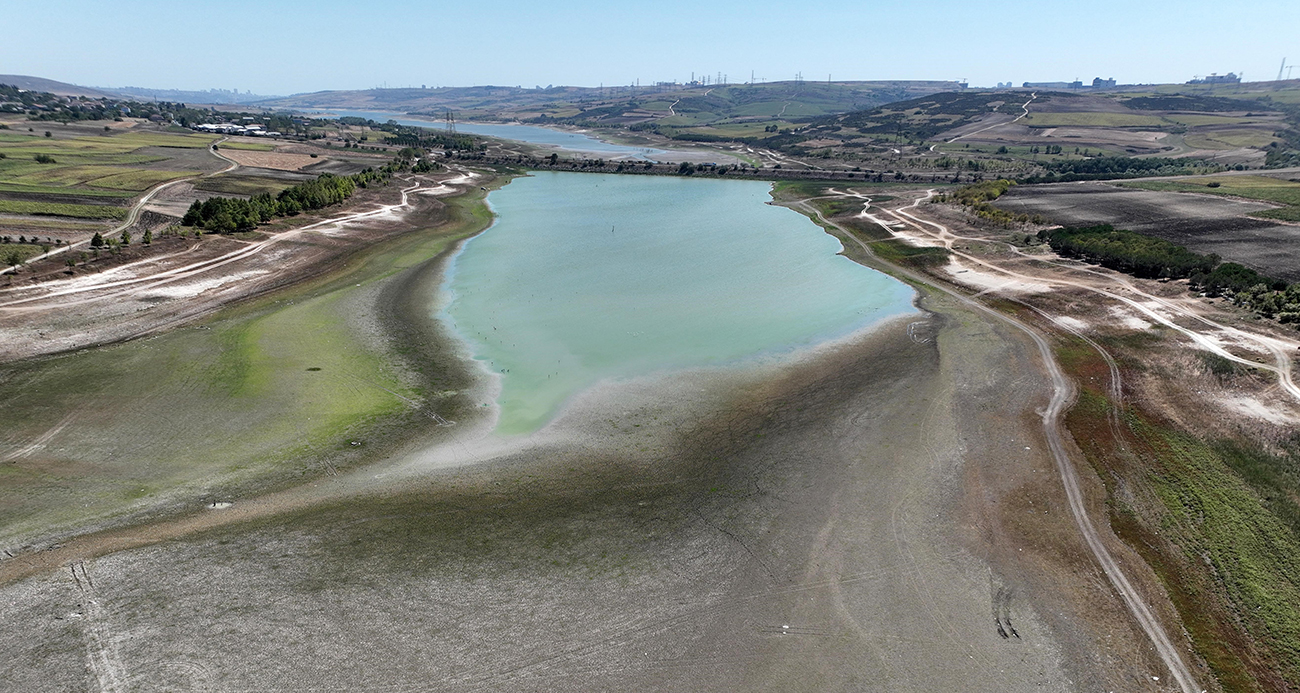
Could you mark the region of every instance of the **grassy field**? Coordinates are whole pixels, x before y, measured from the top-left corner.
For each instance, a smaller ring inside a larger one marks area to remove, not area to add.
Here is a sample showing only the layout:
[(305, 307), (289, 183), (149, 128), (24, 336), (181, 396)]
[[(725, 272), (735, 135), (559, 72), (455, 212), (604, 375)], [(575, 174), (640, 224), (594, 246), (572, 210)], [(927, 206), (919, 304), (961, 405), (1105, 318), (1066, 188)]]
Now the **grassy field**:
[[(107, 205), (75, 204), (89, 198), (102, 198), (106, 201), (130, 198), (160, 183), (199, 175), (202, 171), (193, 169), (211, 165), (206, 159), (213, 159), (203, 150), (217, 138), (207, 135), (150, 131), (100, 131), (92, 124), (69, 125), (33, 124), (33, 132), (0, 130), (0, 207), (0, 213), (67, 217), (83, 219), (121, 219), (127, 210)], [(46, 126), (59, 134), (48, 138), (44, 136)], [(35, 159), (42, 155), (52, 160), (43, 163)]]
[[(6, 181), (0, 183), (0, 193), (8, 192), (15, 193), (46, 195), (66, 194), (70, 191), (66, 187), (47, 185), (18, 183)], [(113, 190), (79, 189), (75, 192), (78, 196), (112, 198), (126, 198), (133, 197), (134, 193), (129, 191)]]
[[(1300, 183), (1264, 176), (1220, 176), (1195, 179), (1196, 183), (1179, 181), (1132, 181), (1121, 184), (1130, 187), (1159, 191), (1202, 193), (1245, 198), (1287, 205), (1281, 208), (1253, 213), (1251, 216), (1289, 221), (1300, 221)], [(1209, 186), (1217, 182), (1216, 188)]]
[(26, 186), (43, 188), (48, 192), (69, 192), (65, 188), (77, 187), (104, 188), (112, 190), (143, 191), (158, 183), (185, 177), (196, 176), (199, 172), (183, 171), (153, 170), (105, 165), (86, 165), (35, 169), (28, 173), (10, 178), (7, 183), (12, 186)]
[(764, 128), (775, 125), (782, 130), (793, 128), (793, 124), (783, 120), (771, 120), (769, 121), (715, 124), (703, 127), (689, 128), (684, 130), (685, 132), (736, 138), (763, 137), (771, 136), (771, 132), (766, 132)]
[(1174, 122), (1161, 116), (1099, 112), (1071, 112), (1049, 113), (1032, 112), (1030, 116), (1023, 119), (1021, 123), (1033, 127), (1096, 127), (1119, 128), (1150, 128), (1155, 129), (1173, 126)]
[(1266, 122), (1259, 118), (1253, 117), (1241, 117), (1217, 115), (1198, 115), (1178, 114), (1168, 116), (1169, 119), (1177, 123), (1193, 127), (1215, 125), (1245, 125), (1256, 124)]
[(41, 246), (35, 244), (11, 242), (0, 244), (0, 267), (8, 267), (14, 264), (14, 259), (18, 262), (24, 262), (42, 252)]
[[(1255, 676), (1283, 676), (1293, 683), (1300, 679), (1300, 515), (1295, 504), (1294, 460), (1281, 459), (1225, 441), (1205, 441), (1134, 408), (1121, 412), (1120, 441), (1110, 425), (1111, 404), (1099, 388), (1107, 379), (1105, 365), (1088, 346), (1076, 344), (1057, 349), (1063, 364), (1082, 385), (1078, 402), (1067, 415), (1065, 423), (1109, 488), (1108, 507), (1115, 532), (1143, 555), (1156, 571), (1175, 604), (1199, 654), (1204, 657), (1226, 691), (1259, 691)], [(1152, 335), (1142, 335), (1143, 344), (1113, 342), (1110, 349), (1151, 348)], [(1238, 628), (1246, 630), (1265, 647), (1263, 652), (1242, 641)]]
[(1233, 149), (1247, 147), (1262, 148), (1277, 140), (1270, 131), (1249, 129), (1202, 131), (1187, 133), (1184, 138), (1184, 142), (1189, 146), (1204, 149)]
[(100, 205), (89, 205), (37, 202), (18, 200), (0, 200), (0, 213), (5, 213), (44, 216), (62, 216), (87, 219), (124, 219), (129, 211), (125, 208)]
[(132, 191), (144, 191), (157, 184), (181, 178), (198, 176), (201, 172), (189, 171), (142, 170), (135, 169), (112, 174), (98, 178), (92, 179), (85, 184), (97, 188), (103, 188)]
[(912, 267), (925, 267), (941, 265), (948, 263), (949, 252), (945, 248), (937, 247), (920, 247), (911, 245), (895, 239), (872, 242), (870, 246), (873, 252), (882, 259), (895, 264)]

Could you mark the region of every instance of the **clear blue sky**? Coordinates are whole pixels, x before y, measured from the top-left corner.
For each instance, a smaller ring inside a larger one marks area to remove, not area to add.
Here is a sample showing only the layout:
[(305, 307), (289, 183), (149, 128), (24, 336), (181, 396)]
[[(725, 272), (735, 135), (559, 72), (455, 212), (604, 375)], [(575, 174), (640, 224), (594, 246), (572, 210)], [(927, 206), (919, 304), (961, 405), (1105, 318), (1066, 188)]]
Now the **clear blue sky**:
[(265, 94), (407, 85), (594, 85), (686, 79), (694, 73), (727, 73), (731, 81), (791, 79), (799, 71), (807, 79), (969, 79), (972, 86), (1113, 76), (1123, 83), (1179, 82), (1211, 72), (1244, 71), (1247, 80), (1274, 79), (1283, 55), (1300, 64), (1300, 0), (1243, 2), (1114, 0), (1061, 2), (877, 1), (772, 2), (759, 0), (625, 2), (512, 0), (440, 2), (342, 1), (150, 0), (11, 0), (0, 12), (4, 25), (0, 51), (0, 74), (26, 74), (91, 86), (133, 86), (189, 89), (224, 88)]

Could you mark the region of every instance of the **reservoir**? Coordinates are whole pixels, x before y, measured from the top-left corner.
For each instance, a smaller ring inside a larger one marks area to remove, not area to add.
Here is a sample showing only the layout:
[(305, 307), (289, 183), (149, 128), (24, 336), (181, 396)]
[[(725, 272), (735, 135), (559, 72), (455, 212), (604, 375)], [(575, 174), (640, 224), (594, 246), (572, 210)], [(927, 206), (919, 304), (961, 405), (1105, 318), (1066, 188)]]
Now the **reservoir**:
[(646, 176), (537, 172), (491, 193), (488, 199), (498, 218), (493, 227), (467, 242), (451, 263), (445, 282), (447, 302), (441, 315), (468, 344), (476, 360), (500, 379), (498, 433), (528, 433), (546, 424), (574, 394), (602, 380), (633, 377), (677, 369), (722, 366), (788, 356), (912, 309), (913, 291), (904, 284), (839, 255), (840, 243), (799, 213), (770, 204), (770, 183)]
[[(622, 145), (606, 142), (579, 132), (527, 125), (465, 122), (456, 122), (456, 128), (458, 132), (510, 140), (567, 151), (600, 155), (613, 158), (622, 157), (659, 161), (671, 156), (673, 152), (660, 149)], [(369, 119), (381, 123), (393, 120), (400, 124), (441, 130), (444, 124), (430, 119), (418, 119), (399, 114), (367, 111), (329, 110), (330, 114), (340, 117), (356, 117)]]

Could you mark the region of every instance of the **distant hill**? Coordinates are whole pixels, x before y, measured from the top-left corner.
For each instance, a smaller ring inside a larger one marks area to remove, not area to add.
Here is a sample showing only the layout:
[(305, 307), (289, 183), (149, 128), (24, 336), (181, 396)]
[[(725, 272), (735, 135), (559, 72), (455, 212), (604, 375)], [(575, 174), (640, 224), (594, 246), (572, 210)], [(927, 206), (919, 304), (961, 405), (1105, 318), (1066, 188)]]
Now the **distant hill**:
[(561, 122), (585, 125), (626, 125), (651, 118), (669, 118), (663, 125), (692, 125), (728, 119), (762, 119), (776, 117), (810, 117), (857, 110), (960, 88), (959, 83), (948, 81), (799, 82), (789, 81), (762, 84), (626, 86), (598, 88), (565, 86), (530, 89), (498, 86), (382, 89), (318, 92), (262, 101), (256, 105), (272, 108), (307, 108), (353, 110), (371, 110), (438, 115), (452, 109), (460, 119), (519, 120), (539, 122)]
[(0, 84), (5, 84), (31, 91), (36, 91), (50, 93), (62, 96), (84, 96), (94, 98), (117, 98), (117, 94), (98, 89), (79, 86), (43, 78), (21, 75), (0, 75)]
[(107, 87), (85, 87), (43, 78), (23, 75), (0, 75), (0, 84), (7, 84), (26, 90), (50, 93), (62, 96), (83, 96), (93, 98), (128, 99), (138, 101), (162, 101), (199, 104), (246, 104), (280, 97), (239, 92), (235, 90), (216, 89), (200, 91), (130, 87), (111, 88)]
[(253, 94), (236, 90), (214, 89), (199, 91), (134, 87), (127, 87), (105, 89), (121, 96), (141, 100), (151, 100), (199, 104), (249, 104), (281, 97), (275, 96)]

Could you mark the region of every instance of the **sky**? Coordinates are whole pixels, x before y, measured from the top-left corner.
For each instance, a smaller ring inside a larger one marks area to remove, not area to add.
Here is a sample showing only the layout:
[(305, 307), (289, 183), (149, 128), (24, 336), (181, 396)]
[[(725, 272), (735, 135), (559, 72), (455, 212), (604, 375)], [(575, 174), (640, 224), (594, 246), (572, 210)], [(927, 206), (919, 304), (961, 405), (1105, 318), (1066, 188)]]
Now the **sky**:
[(1183, 82), (1208, 73), (1244, 72), (1246, 81), (1275, 79), (1283, 56), (1300, 64), (1300, 1), (1284, 0), (1238, 2), (1111, 0), (978, 3), (969, 1), (878, 1), (658, 0), (652, 3), (552, 0), (472, 2), (369, 1), (124, 0), (5, 0), (0, 9), (0, 73), (36, 76), (87, 86), (241, 90), (267, 95), (389, 86), (562, 85), (591, 86), (689, 80), (691, 75), (725, 73), (729, 82), (788, 80), (801, 73), (805, 80), (967, 79), (972, 86), (1112, 77), (1123, 83)]

